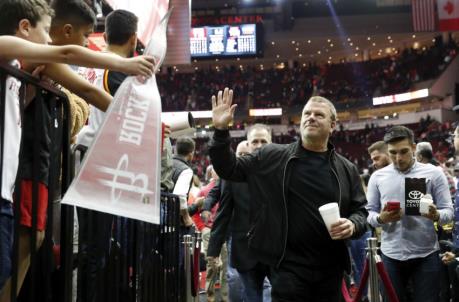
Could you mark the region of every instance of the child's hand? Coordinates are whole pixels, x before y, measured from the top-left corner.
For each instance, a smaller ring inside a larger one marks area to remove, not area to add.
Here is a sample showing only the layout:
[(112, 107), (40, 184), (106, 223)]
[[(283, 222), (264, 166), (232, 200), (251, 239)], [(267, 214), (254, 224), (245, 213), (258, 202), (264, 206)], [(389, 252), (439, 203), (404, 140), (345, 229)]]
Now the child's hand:
[(153, 73), (154, 65), (154, 60), (152, 56), (139, 56), (135, 57), (126, 59), (126, 63), (122, 66), (123, 71), (131, 75), (139, 75), (145, 77), (151, 77)]

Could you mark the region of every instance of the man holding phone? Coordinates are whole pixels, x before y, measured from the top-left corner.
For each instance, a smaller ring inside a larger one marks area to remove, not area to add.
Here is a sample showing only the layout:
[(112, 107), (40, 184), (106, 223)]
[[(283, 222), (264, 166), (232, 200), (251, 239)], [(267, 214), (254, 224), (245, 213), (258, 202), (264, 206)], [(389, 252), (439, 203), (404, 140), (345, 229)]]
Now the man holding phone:
[(388, 201), (387, 204), (387, 210), (392, 212), (394, 211), (398, 211), (396, 212), (400, 211), (400, 202), (398, 201)]
[[(382, 227), (381, 245), (382, 259), (400, 301), (405, 301), (407, 283), (411, 279), (413, 285), (414, 301), (431, 302), (438, 301), (440, 286), (440, 274), (441, 266), (439, 254), (439, 246), (434, 226), (435, 221), (441, 225), (451, 222), (453, 215), (453, 209), (449, 192), (447, 181), (442, 171), (431, 165), (416, 162), (414, 157), (415, 145), (413, 131), (403, 126), (395, 126), (385, 134), (384, 140), (387, 144), (392, 164), (373, 173), (369, 181), (367, 195), (368, 222), (374, 227)], [(427, 214), (420, 214), (419, 207), (420, 199), (425, 194), (429, 194), (434, 198)]]

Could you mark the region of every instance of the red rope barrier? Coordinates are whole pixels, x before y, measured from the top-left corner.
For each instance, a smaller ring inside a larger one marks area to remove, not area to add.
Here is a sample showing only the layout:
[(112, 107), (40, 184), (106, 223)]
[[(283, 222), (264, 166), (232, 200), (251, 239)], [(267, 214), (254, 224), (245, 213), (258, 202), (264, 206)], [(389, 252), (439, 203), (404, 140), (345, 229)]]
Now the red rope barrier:
[[(368, 280), (369, 272), (369, 259), (367, 258), (365, 262), (364, 268), (359, 285), (358, 291), (353, 299), (350, 296), (345, 282), (343, 278), (341, 290), (343, 297), (345, 300), (345, 302), (358, 302), (360, 301), (366, 285)], [(383, 283), (390, 302), (399, 302), (399, 301), (394, 288), (386, 271), (382, 262), (383, 261), (378, 261), (376, 265), (378, 273)]]
[(356, 295), (353, 300), (359, 302), (363, 294), (365, 288), (367, 284), (369, 273), (369, 262), (368, 258), (365, 260), (364, 267), (359, 284), (359, 287)]
[(382, 262), (382, 261), (376, 263), (377, 269), (380, 276), (385, 287), (387, 295), (388, 295), (390, 301), (393, 302), (399, 302), (398, 298), (388, 275), (386, 271)]
[(192, 279), (193, 277), (192, 284), (192, 292), (194, 293), (193, 296), (195, 296), (198, 294), (199, 290), (199, 277), (200, 269), (199, 265), (200, 249), (196, 248), (194, 249), (193, 262), (193, 274)]
[(353, 302), (353, 300), (350, 296), (347, 288), (346, 283), (344, 279), (344, 277), (342, 281), (342, 285), (341, 289), (343, 297), (345, 301), (346, 302)]

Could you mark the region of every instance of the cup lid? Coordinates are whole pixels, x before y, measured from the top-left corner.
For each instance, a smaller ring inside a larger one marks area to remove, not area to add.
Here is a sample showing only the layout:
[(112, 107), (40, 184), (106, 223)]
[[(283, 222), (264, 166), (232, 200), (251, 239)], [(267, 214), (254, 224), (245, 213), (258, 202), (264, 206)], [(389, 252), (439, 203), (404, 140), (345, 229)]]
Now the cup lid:
[(326, 211), (338, 209), (338, 203), (334, 202), (332, 203), (328, 203), (319, 207), (319, 211)]

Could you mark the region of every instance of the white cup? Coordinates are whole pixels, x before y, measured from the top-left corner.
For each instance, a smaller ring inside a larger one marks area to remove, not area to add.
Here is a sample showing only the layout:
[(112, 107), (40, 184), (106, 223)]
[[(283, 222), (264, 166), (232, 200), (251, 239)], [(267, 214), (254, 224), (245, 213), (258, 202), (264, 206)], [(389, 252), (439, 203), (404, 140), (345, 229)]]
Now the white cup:
[(430, 195), (428, 194), (427, 194), (422, 197), (421, 198), (419, 204), (419, 212), (422, 214), (428, 214), (429, 212), (429, 205), (434, 203)]
[(319, 211), (323, 219), (328, 230), (330, 231), (331, 227), (331, 225), (339, 221), (340, 217), (340, 215), (338, 203), (328, 203), (324, 205), (320, 207), (319, 206)]

